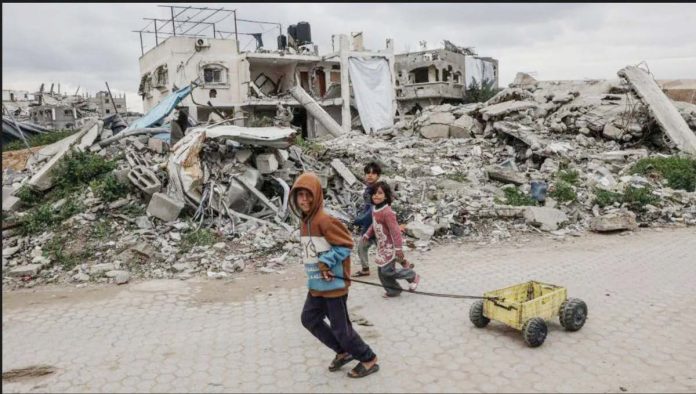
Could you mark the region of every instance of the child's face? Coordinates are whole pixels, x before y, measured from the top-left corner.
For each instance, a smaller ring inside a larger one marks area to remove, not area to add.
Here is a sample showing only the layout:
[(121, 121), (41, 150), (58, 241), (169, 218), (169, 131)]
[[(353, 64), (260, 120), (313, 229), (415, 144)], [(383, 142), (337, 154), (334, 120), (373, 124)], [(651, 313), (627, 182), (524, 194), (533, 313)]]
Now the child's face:
[(304, 189), (300, 189), (296, 194), (297, 204), (304, 214), (309, 214), (314, 200), (313, 195), (309, 191)]
[(367, 183), (369, 184), (373, 184), (377, 182), (380, 176), (381, 175), (377, 174), (374, 170), (367, 170), (369, 171), (365, 173), (365, 178)]
[(381, 203), (385, 200), (385, 194), (381, 187), (380, 186), (375, 192), (372, 197), (372, 200), (373, 204), (377, 205)]

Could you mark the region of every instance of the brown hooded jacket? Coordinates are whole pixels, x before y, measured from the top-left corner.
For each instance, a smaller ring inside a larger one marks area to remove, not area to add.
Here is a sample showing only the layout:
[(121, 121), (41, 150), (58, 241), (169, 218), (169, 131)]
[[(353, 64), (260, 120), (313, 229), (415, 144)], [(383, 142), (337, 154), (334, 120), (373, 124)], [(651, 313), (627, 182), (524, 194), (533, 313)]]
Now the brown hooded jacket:
[[(309, 237), (312, 243), (346, 247), (352, 249), (353, 241), (351, 234), (344, 224), (327, 213), (323, 208), (323, 194), (319, 179), (314, 173), (306, 172), (297, 178), (290, 192), (289, 201), (290, 208), (294, 214), (301, 218), (300, 237)], [(305, 215), (297, 205), (296, 194), (299, 189), (309, 190), (313, 197), (313, 203), (309, 214)], [(347, 294), (350, 281), (345, 279), (345, 286), (336, 290), (320, 291), (310, 290), (311, 295), (317, 297), (335, 298)], [(349, 278), (351, 262), (349, 256), (342, 262), (344, 278)], [(320, 262), (319, 267), (321, 271), (328, 271), (329, 267)]]

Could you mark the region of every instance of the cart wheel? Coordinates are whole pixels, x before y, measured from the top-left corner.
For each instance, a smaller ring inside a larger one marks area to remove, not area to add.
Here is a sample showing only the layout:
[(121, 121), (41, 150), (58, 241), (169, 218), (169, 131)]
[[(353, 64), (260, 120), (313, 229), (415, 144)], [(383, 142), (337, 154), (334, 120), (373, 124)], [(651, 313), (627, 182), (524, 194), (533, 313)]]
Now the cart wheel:
[(486, 326), (490, 321), (490, 319), (484, 316), (483, 312), (483, 308), (484, 304), (483, 300), (478, 300), (474, 302), (470, 309), (470, 314), (469, 312), (471, 322), (478, 328), (482, 328)]
[(588, 310), (584, 301), (576, 298), (568, 298), (561, 306), (559, 312), (559, 319), (562, 326), (568, 331), (577, 331), (581, 329), (586, 321)]
[(522, 331), (523, 337), (528, 346), (533, 347), (537, 347), (543, 344), (547, 335), (547, 326), (544, 320), (541, 318), (536, 317), (528, 320), (523, 324)]

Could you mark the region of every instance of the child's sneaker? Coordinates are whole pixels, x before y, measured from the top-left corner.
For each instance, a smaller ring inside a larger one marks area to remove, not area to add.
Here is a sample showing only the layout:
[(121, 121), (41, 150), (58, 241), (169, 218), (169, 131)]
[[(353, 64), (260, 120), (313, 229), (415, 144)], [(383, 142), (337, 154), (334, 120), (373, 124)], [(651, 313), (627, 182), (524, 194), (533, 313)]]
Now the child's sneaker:
[(409, 285), (409, 290), (411, 291), (415, 291), (417, 288), (420, 281), (420, 275), (418, 274), (416, 274), (416, 276), (413, 281)]

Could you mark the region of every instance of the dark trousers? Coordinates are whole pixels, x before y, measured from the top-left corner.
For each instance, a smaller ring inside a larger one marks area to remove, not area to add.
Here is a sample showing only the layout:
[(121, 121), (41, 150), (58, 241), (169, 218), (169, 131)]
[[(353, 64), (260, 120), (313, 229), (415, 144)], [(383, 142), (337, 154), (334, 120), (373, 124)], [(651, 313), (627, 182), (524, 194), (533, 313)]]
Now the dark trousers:
[(379, 268), (378, 275), (381, 282), (388, 296), (396, 296), (400, 294), (402, 290), (401, 286), (397, 281), (397, 279), (405, 279), (410, 283), (415, 279), (416, 273), (411, 269), (404, 269), (396, 270), (396, 260), (395, 260)]
[[(303, 326), (325, 345), (338, 354), (348, 353), (361, 362), (369, 362), (376, 356), (370, 348), (353, 328), (348, 315), (347, 302), (347, 295), (335, 298), (314, 297), (308, 293), (301, 315), (301, 319)], [(323, 320), (328, 317), (330, 325)]]

